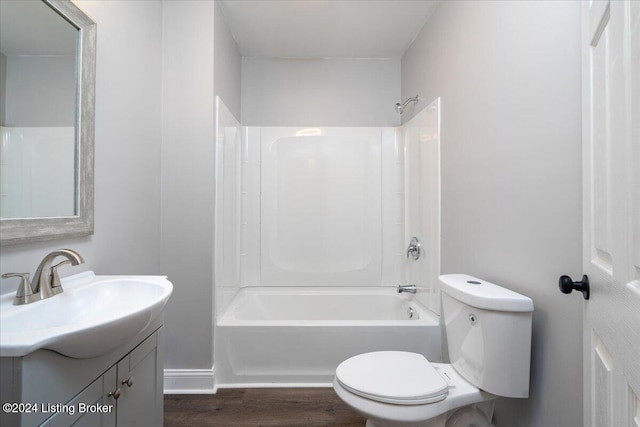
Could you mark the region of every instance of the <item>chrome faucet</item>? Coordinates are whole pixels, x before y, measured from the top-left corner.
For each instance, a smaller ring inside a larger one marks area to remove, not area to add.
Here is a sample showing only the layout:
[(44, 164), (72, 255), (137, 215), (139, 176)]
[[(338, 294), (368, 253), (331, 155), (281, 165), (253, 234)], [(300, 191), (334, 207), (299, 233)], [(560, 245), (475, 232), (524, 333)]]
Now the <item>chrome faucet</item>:
[[(14, 305), (22, 305), (49, 298), (64, 291), (63, 290), (57, 268), (66, 264), (77, 265), (84, 262), (83, 258), (75, 251), (68, 249), (60, 249), (47, 254), (37, 268), (33, 282), (29, 282), (29, 273), (7, 273), (2, 275), (3, 279), (15, 277), (20, 277), (21, 280), (13, 302)], [(51, 265), (57, 256), (64, 256), (66, 259), (55, 265)]]
[[(46, 299), (63, 292), (58, 273), (57, 268), (65, 264), (78, 265), (84, 262), (83, 258), (75, 251), (68, 249), (59, 249), (48, 254), (43, 259), (37, 268), (34, 277), (31, 287), (34, 294), (39, 294), (40, 299)], [(53, 261), (59, 256), (63, 256), (67, 259), (52, 266)]]
[(402, 293), (404, 292), (411, 293), (415, 294), (417, 291), (417, 286), (415, 285), (409, 284), (407, 285), (398, 285), (397, 290), (398, 293)]

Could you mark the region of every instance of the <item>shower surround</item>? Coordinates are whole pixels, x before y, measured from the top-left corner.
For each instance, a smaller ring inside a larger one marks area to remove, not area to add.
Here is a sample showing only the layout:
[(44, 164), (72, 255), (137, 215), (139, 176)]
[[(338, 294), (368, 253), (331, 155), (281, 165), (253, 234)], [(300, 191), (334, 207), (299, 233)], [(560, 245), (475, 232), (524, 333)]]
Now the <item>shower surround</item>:
[[(394, 349), (423, 352), (432, 360), (441, 359), (437, 276), (439, 272), (439, 105), (438, 100), (402, 127), (242, 127), (221, 101), (217, 98), (215, 269), (215, 315), (214, 358), (217, 387), (314, 385), (329, 386), (337, 363), (350, 356), (367, 351)], [(425, 253), (417, 262), (406, 257), (406, 244), (412, 236), (419, 236)], [(417, 295), (398, 295), (394, 287), (407, 281), (420, 286)]]

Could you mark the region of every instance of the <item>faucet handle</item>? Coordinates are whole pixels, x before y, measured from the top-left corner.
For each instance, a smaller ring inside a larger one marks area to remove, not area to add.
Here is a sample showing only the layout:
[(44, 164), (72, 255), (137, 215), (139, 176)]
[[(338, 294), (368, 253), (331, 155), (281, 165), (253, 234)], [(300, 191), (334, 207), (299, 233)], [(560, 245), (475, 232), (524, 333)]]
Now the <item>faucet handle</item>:
[(66, 264), (71, 264), (71, 260), (66, 259), (55, 265), (50, 268), (51, 286), (51, 290), (54, 296), (63, 292), (63, 287), (62, 289), (60, 278), (57, 269), (59, 267)]
[(21, 279), (20, 283), (17, 290), (16, 295), (13, 302), (14, 305), (20, 305), (27, 304), (40, 299), (38, 294), (34, 294), (31, 287), (29, 273), (6, 273), (1, 276), (4, 279), (15, 277), (20, 277)]
[(411, 238), (410, 243), (408, 247), (406, 252), (406, 256), (407, 258), (411, 257), (413, 260), (417, 260), (420, 258), (421, 252), (421, 245), (418, 238), (414, 236), (414, 237)]

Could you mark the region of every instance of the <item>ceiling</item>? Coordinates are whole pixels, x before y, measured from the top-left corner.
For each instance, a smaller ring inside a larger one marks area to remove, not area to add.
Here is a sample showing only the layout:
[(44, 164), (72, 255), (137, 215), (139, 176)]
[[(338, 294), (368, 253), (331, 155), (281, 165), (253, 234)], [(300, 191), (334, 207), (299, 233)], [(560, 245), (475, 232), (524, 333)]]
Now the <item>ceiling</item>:
[(439, 0), (231, 0), (221, 0), (220, 5), (242, 56), (289, 58), (316, 58), (337, 57), (360, 58), (392, 58), (402, 56), (438, 5)]

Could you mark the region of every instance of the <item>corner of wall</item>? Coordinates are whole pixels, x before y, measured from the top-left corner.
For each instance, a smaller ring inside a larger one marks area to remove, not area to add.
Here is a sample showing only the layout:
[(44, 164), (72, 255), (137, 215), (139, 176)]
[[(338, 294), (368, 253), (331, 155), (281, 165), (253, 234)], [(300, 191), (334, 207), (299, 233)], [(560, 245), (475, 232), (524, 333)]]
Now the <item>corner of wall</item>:
[(214, 2), (188, 2), (163, 2), (162, 54), (162, 92), (161, 217), (161, 268), (174, 284), (174, 293), (166, 308), (166, 366), (179, 368), (187, 366), (208, 369), (213, 364), (213, 283), (214, 153), (215, 104), (214, 91)]
[(241, 70), (242, 59), (236, 42), (231, 32), (221, 7), (216, 0), (214, 12), (214, 93), (222, 99), (233, 115), (241, 122)]

